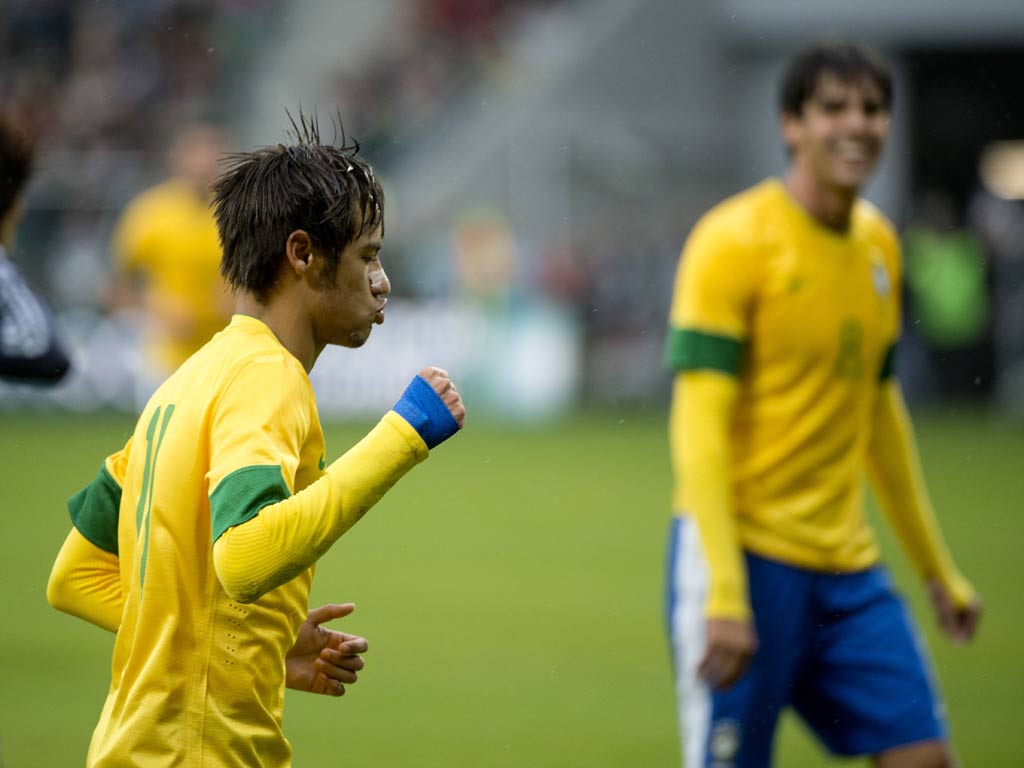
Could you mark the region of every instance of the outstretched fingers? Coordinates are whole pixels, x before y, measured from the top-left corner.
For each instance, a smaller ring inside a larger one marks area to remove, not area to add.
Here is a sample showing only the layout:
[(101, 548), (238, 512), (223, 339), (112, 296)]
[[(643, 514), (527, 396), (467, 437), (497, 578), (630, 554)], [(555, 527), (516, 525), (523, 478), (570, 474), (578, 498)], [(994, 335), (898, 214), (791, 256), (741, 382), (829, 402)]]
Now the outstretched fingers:
[(351, 603), (344, 604), (328, 604), (314, 609), (310, 609), (308, 613), (307, 620), (314, 625), (318, 625), (352, 614), (355, 609), (355, 605)]

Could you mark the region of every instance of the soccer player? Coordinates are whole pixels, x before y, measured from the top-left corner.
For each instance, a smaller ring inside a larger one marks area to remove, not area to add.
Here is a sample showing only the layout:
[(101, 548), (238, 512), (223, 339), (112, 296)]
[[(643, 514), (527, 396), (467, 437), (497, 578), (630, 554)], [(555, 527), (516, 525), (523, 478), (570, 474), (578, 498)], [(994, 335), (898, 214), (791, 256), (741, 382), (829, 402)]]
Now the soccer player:
[(68, 501), (73, 525), (52, 571), (47, 595), (54, 607), (116, 632), (110, 690), (86, 760), (92, 767), (139, 765), (282, 767), (290, 764), (290, 747), (280, 730), (285, 686), (337, 695), (362, 664), (363, 639), (321, 629), (321, 622), (349, 613), (351, 606), (329, 606), (306, 613), (315, 563), (393, 484), (464, 424), (465, 408), (446, 371), (431, 367), (421, 370), (394, 407), (356, 446), (330, 464), (308, 374), (327, 343), (359, 348), (383, 319), (390, 284), (381, 264), (383, 194), (372, 170), (353, 147), (321, 144), (316, 123), (300, 117), (294, 142), (236, 155), (215, 185), (215, 212), (223, 246), (222, 273), (237, 295), (237, 310), (229, 325), (183, 364), (151, 397), (126, 445), (105, 460), (95, 480)]
[(0, 378), (14, 382), (55, 383), (64, 377), (70, 366), (69, 356), (57, 335), (52, 314), (44, 302), (29, 286), (7, 255), (14, 247), (16, 231), (23, 215), (23, 191), (32, 170), (34, 154), (31, 144), (11, 120), (0, 115)]
[(670, 426), (673, 466), (677, 481), (669, 581), (669, 602), (683, 748), (687, 768), (768, 766), (778, 715), (790, 705), (834, 754), (872, 756), (878, 767), (950, 766), (954, 761), (939, 695), (915, 628), (879, 559), (879, 548), (863, 513), (862, 481), (866, 469), (885, 514), (927, 588), (942, 628), (957, 642), (971, 638), (981, 613), (978, 596), (954, 565), (941, 536), (925, 489), (909, 420), (891, 364), (900, 325), (900, 257), (897, 236), (882, 214), (858, 195), (883, 149), (889, 126), (892, 78), (874, 55), (853, 46), (827, 43), (804, 50), (791, 62), (781, 87), (781, 135), (789, 153), (789, 170), (717, 205), (696, 224), (683, 250), (671, 313), (667, 357), (676, 372)]
[(232, 298), (218, 271), (221, 255), (216, 223), (210, 208), (210, 187), (218, 174), (218, 163), (229, 142), (223, 129), (213, 123), (191, 122), (175, 130), (168, 154), (171, 178), (141, 193), (129, 203), (116, 225), (112, 239), (113, 275), (111, 302), (114, 307), (137, 306), (145, 315), (144, 349), (138, 376), (137, 396), (140, 408), (161, 382), (226, 324), (232, 313)]

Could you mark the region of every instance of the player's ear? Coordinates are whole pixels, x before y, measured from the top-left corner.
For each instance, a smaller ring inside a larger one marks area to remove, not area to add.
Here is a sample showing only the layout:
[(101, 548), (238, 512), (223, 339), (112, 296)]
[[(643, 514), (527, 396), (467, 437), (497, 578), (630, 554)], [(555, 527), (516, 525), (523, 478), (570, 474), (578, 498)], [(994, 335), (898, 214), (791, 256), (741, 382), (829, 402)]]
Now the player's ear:
[(782, 111), (779, 116), (779, 128), (781, 137), (789, 155), (793, 154), (800, 135), (801, 124), (799, 116), (787, 111)]
[(312, 240), (305, 230), (295, 230), (287, 237), (285, 250), (289, 268), (299, 276), (304, 276), (311, 267), (314, 260), (314, 254)]

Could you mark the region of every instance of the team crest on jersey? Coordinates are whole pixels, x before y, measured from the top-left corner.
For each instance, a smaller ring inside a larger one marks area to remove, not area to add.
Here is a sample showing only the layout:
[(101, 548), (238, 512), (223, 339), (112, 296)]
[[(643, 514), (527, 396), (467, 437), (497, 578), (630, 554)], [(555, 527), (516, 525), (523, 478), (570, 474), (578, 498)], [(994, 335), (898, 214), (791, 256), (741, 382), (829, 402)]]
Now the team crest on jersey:
[(741, 731), (739, 725), (735, 720), (724, 719), (715, 722), (710, 733), (709, 750), (713, 765), (717, 768), (729, 768), (735, 765), (735, 759), (739, 751), (741, 740)]
[(877, 294), (882, 298), (888, 297), (891, 292), (891, 284), (888, 273), (883, 264), (877, 261), (873, 261), (871, 265), (872, 277), (872, 281)]

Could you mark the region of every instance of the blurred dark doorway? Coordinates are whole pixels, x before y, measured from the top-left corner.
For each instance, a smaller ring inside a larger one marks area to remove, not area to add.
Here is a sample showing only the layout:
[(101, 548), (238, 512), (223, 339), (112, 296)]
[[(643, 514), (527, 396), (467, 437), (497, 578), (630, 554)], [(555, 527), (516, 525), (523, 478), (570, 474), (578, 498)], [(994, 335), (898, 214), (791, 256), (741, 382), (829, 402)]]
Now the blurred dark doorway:
[(904, 229), (905, 287), (906, 307), (902, 359), (908, 395), (920, 399), (965, 400), (988, 399), (992, 394), (1002, 366), (1006, 318), (999, 299), (1006, 283), (1015, 279), (987, 222), (994, 207), (1018, 207), (1022, 204), (995, 198), (981, 183), (978, 170), (981, 154), (996, 141), (1024, 139), (1024, 99), (1018, 98), (1020, 73), (1024, 71), (1024, 49), (912, 50), (905, 52), (910, 158), (909, 197)]

